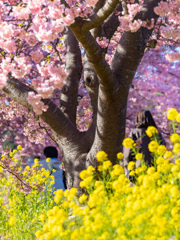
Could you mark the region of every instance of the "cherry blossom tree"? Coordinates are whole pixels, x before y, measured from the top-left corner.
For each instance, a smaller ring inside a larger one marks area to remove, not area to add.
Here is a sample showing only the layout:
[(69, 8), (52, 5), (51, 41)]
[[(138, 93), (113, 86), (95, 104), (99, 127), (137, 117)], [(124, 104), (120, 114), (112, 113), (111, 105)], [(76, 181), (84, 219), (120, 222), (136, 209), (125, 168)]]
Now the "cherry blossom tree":
[[(164, 95), (168, 92), (172, 94), (178, 92), (178, 72), (175, 68), (180, 57), (178, 49), (179, 31), (179, 12), (180, 2), (173, 0), (169, 1), (151, 0), (106, 0), (88, 0), (84, 1), (68, 0), (57, 1), (41, 0), (0, 0), (0, 76), (1, 102), (1, 118), (7, 120), (6, 124), (19, 129), (20, 133), (32, 139), (38, 143), (45, 144), (48, 138), (44, 138), (45, 135), (52, 139), (60, 147), (64, 160), (68, 188), (79, 186), (79, 172), (89, 165), (97, 166), (96, 153), (100, 150), (104, 150), (112, 160), (116, 161), (116, 154), (122, 150), (122, 141), (125, 135), (126, 117), (131, 121), (135, 111), (143, 107), (148, 107), (151, 99), (150, 90), (154, 95), (154, 99), (157, 103), (156, 95), (164, 98), (166, 108), (169, 104), (168, 99), (172, 98)], [(146, 97), (147, 105), (136, 104), (136, 108), (132, 109), (132, 102), (139, 101)], [(159, 104), (151, 106), (156, 112), (161, 111), (162, 107), (160, 101)], [(167, 83), (169, 77), (171, 84)], [(168, 88), (173, 85), (173, 89)], [(4, 128), (3, 123), (0, 128)]]

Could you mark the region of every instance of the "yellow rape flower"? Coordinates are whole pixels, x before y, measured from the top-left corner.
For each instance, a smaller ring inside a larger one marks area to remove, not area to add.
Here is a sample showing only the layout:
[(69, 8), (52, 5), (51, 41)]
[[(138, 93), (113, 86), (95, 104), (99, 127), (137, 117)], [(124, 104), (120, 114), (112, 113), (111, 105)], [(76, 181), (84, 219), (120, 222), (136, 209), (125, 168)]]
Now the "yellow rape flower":
[(133, 169), (129, 174), (129, 176), (135, 176), (135, 171)]
[(79, 197), (79, 201), (80, 203), (84, 203), (86, 200), (88, 196), (84, 194)]
[(36, 157), (34, 160), (34, 166), (37, 167), (39, 166), (39, 161)]
[(156, 127), (152, 126), (149, 126), (146, 131), (146, 134), (150, 137), (151, 137), (157, 133), (159, 132), (157, 131)]
[(179, 143), (180, 141), (180, 135), (179, 135), (176, 133), (172, 134), (170, 137), (170, 141), (173, 143)]
[(178, 115), (176, 116), (176, 120), (179, 124), (180, 122), (180, 113), (178, 113)]
[(59, 204), (60, 201), (63, 195), (63, 190), (61, 189), (57, 189), (59, 190), (56, 190), (54, 199), (55, 203)]
[(143, 158), (143, 154), (141, 153), (137, 153), (135, 156), (136, 161), (137, 160), (141, 160)]
[(15, 154), (17, 153), (17, 150), (15, 148), (12, 153)]
[(20, 146), (19, 144), (17, 147), (17, 150), (21, 150), (22, 148), (21, 144)]
[(125, 138), (122, 143), (123, 146), (127, 148), (132, 148), (134, 141), (133, 139), (129, 138)]
[(80, 234), (78, 229), (76, 229), (72, 232), (71, 237), (70, 239), (73, 240), (77, 240), (79, 236), (79, 234)]
[(167, 118), (172, 121), (175, 120), (178, 114), (178, 111), (174, 108), (170, 108), (172, 109), (168, 109), (167, 114)]
[(124, 174), (124, 168), (122, 167), (118, 164), (117, 164), (113, 166), (113, 172), (112, 170), (110, 174), (112, 178), (116, 178), (115, 177), (120, 175), (123, 174)]
[(26, 166), (26, 170), (29, 171), (30, 170), (30, 166)]
[(160, 155), (164, 155), (166, 151), (166, 147), (163, 145), (159, 145), (158, 149), (157, 150), (157, 154)]
[(123, 159), (124, 156), (122, 152), (120, 152), (117, 154), (117, 158), (120, 160)]
[(41, 214), (39, 217), (39, 220), (43, 223), (44, 223), (46, 218), (45, 214)]
[(103, 171), (103, 168), (101, 164), (100, 166), (99, 164), (98, 169), (99, 172)]
[(47, 157), (46, 162), (50, 162), (50, 160), (52, 159), (48, 158)]
[(111, 161), (108, 160), (108, 161), (103, 162), (103, 166), (102, 164), (103, 170), (105, 170), (109, 169), (112, 165)]
[(91, 174), (95, 171), (95, 168), (94, 167), (90, 165), (89, 167), (88, 165), (87, 171), (90, 175)]
[(131, 161), (128, 163), (128, 167), (126, 167), (130, 170), (133, 170), (135, 167), (135, 162)]
[(10, 152), (9, 155), (11, 158), (14, 156), (13, 152)]
[(103, 151), (99, 151), (96, 155), (98, 161), (101, 162), (107, 160), (107, 154)]
[(108, 232), (104, 232), (101, 236), (96, 239), (99, 240), (107, 240), (109, 237), (109, 233)]
[(176, 154), (180, 152), (180, 144), (178, 143), (177, 143), (174, 145), (173, 152)]
[(79, 186), (82, 188), (87, 188), (88, 189), (92, 183), (93, 179), (93, 178), (94, 177), (90, 176), (88, 177), (84, 180), (80, 182)]
[(150, 152), (156, 152), (157, 148), (158, 150), (159, 144), (155, 141), (154, 140), (150, 142), (148, 146)]
[(39, 239), (42, 234), (42, 231), (38, 230), (35, 234), (36, 238), (38, 238)]
[(162, 157), (158, 157), (156, 160), (156, 164), (158, 164), (159, 165), (164, 163), (165, 161), (166, 160)]
[(172, 152), (170, 151), (166, 151), (164, 155), (164, 158), (167, 159), (174, 157), (173, 156)]
[(9, 218), (8, 224), (11, 226), (15, 225), (16, 220), (17, 219), (13, 216)]
[(180, 166), (180, 158), (177, 158), (175, 161), (176, 164)]
[(179, 172), (180, 170), (179, 166), (178, 165), (174, 165), (173, 167), (172, 165), (171, 171), (174, 175), (175, 174)]
[(170, 194), (171, 192), (172, 197), (177, 198), (179, 198), (180, 196), (180, 192), (178, 186), (175, 186), (170, 189)]
[[(90, 165), (87, 170), (83, 170), (80, 172), (80, 174), (79, 174), (80, 177), (83, 180), (86, 179), (88, 177), (93, 175), (93, 171), (92, 168), (90, 168)], [(90, 170), (91, 169), (91, 170)]]
[(149, 167), (147, 170), (147, 174), (150, 175), (151, 175), (155, 172), (155, 168), (153, 167)]

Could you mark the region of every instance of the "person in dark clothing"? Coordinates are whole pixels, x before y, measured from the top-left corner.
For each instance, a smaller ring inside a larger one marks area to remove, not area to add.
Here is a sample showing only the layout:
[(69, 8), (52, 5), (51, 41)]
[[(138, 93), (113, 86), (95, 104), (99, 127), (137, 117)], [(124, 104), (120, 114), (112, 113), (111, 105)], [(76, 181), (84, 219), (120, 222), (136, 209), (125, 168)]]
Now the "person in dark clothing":
[[(148, 144), (149, 144), (151, 140), (150, 137), (147, 136), (146, 131), (149, 126), (153, 126), (157, 128), (156, 124), (149, 110), (140, 110), (142, 111), (138, 112), (135, 122), (135, 127), (131, 132), (129, 136), (129, 137), (133, 139), (135, 143), (136, 143), (140, 153), (143, 153), (144, 157), (144, 160), (148, 167), (149, 166), (153, 166), (153, 158), (148, 148)], [(130, 161), (135, 161), (135, 157), (131, 151), (131, 149), (129, 148), (124, 148), (124, 155), (123, 164), (125, 169)], [(165, 145), (166, 145), (165, 141), (162, 135), (158, 131), (157, 138), (160, 144)], [(136, 163), (136, 167), (137, 167), (141, 164), (140, 163), (138, 160)]]

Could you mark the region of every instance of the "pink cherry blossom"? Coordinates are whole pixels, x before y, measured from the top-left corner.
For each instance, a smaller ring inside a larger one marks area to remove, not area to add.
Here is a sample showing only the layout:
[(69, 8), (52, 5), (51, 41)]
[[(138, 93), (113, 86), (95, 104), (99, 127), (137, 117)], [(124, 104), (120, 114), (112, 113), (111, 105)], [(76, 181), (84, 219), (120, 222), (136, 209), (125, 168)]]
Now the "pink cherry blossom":
[(141, 11), (142, 7), (142, 5), (140, 5), (136, 3), (137, 4), (127, 4), (128, 11), (129, 15), (131, 15), (133, 17), (139, 12)]
[(50, 2), (52, 3), (48, 5), (49, 11), (49, 16), (53, 19), (57, 19), (61, 18), (63, 13), (64, 13), (65, 7), (62, 3), (62, 5), (58, 2)]
[(4, 22), (1, 26), (1, 31), (0, 29), (1, 33), (1, 37), (7, 39), (11, 38), (13, 35), (14, 30), (13, 29), (13, 25), (11, 24), (9, 24), (5, 22), (5, 24)]
[(139, 30), (139, 29), (142, 25), (142, 21), (138, 19), (139, 20), (135, 20), (131, 23), (129, 25), (131, 32), (135, 32)]
[(166, 54), (165, 56), (168, 61), (171, 62), (180, 60), (180, 53), (178, 52), (172, 52), (174, 53)]
[(97, 37), (99, 38), (96, 38), (96, 40), (98, 43), (102, 48), (106, 48), (108, 46), (109, 40), (104, 37), (102, 38)]
[(118, 18), (121, 24), (121, 29), (124, 31), (129, 31), (130, 29), (129, 25), (129, 21), (131, 21), (130, 16), (126, 15), (128, 16), (123, 16)]
[(87, 5), (92, 6), (94, 6), (97, 2), (99, 0), (86, 0)]
[(36, 45), (38, 41), (34, 34), (28, 34), (25, 38), (26, 42), (31, 46), (32, 46)]
[(28, 2), (28, 6), (31, 11), (32, 14), (37, 14), (41, 9), (43, 4), (43, 0), (37, 0), (39, 1), (35, 0), (29, 0)]
[(41, 100), (41, 96), (38, 94), (33, 93), (35, 92), (29, 92), (28, 96), (28, 100), (29, 104), (31, 104), (33, 108), (33, 110), (37, 115), (41, 115), (43, 112), (44, 110), (44, 112), (47, 111), (48, 107), (49, 106), (45, 106), (43, 102)]
[(26, 7), (21, 7), (17, 6), (19, 7), (14, 6), (13, 9), (13, 13), (11, 14), (15, 17), (20, 18), (18, 19), (23, 19), (27, 20), (29, 18), (29, 14), (31, 13), (30, 9)]
[(16, 44), (14, 40), (3, 40), (5, 41), (1, 40), (0, 39), (0, 44), (1, 48), (5, 49), (7, 52), (12, 53), (10, 52), (15, 52), (17, 48), (16, 45)]
[(38, 26), (40, 27), (36, 28), (35, 33), (36, 36), (39, 41), (43, 41), (48, 42), (52, 41), (57, 38), (57, 33), (53, 32), (52, 31), (51, 26), (50, 24), (46, 24), (43, 26)]
[(158, 3), (158, 6), (154, 8), (154, 12), (158, 15), (162, 17), (163, 16), (169, 11), (168, 3), (166, 2), (160, 1), (162, 2)]
[(41, 87), (37, 87), (36, 89), (39, 94), (40, 94), (42, 98), (50, 98), (54, 90), (54, 87), (49, 85), (49, 82), (47, 81), (43, 83), (42, 82)]
[(31, 55), (32, 60), (36, 62), (37, 63), (41, 62), (44, 57), (44, 56), (41, 50), (36, 50), (38, 51), (33, 51), (30, 53)]
[(4, 88), (7, 84), (7, 79), (6, 75), (0, 73), (0, 90)]

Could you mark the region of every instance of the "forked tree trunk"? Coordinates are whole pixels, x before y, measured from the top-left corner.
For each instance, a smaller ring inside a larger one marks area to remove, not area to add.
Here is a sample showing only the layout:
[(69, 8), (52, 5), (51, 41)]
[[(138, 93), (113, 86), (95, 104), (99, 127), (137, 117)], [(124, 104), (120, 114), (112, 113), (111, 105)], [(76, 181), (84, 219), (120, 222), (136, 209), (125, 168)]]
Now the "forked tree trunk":
[[(63, 154), (66, 172), (67, 184), (68, 188), (75, 187), (79, 188), (79, 181), (80, 183), (79, 173), (90, 165), (97, 167), (96, 153), (101, 150), (106, 152), (111, 160), (116, 164), (116, 154), (122, 150), (122, 143), (125, 133), (126, 111), (128, 94), (131, 83), (141, 60), (143, 56), (146, 45), (152, 33), (153, 29), (149, 29), (142, 27), (136, 32), (124, 32), (119, 42), (111, 64), (112, 65), (108, 65), (105, 59), (105, 54), (107, 49), (103, 49), (96, 43), (96, 37), (105, 37), (110, 40), (119, 25), (118, 17), (116, 11), (124, 10), (125, 14), (127, 11), (126, 1), (110, 0), (99, 0), (94, 9), (94, 15), (89, 19), (77, 18), (73, 24), (64, 31), (64, 41), (67, 49), (66, 60), (66, 67), (69, 74), (65, 85), (62, 90), (60, 106), (56, 106), (50, 99), (41, 99), (49, 107), (47, 111), (42, 113), (41, 117), (44, 122), (49, 125)], [(78, 87), (82, 72), (82, 59), (79, 43), (81, 43), (86, 52), (84, 59), (84, 81), (90, 96), (93, 109), (93, 121), (87, 132), (78, 132), (76, 125), (76, 117), (77, 107)], [(27, 101), (28, 92), (35, 91), (18, 80), (14, 78), (9, 74), (8, 84), (3, 90), (9, 97), (31, 110), (33, 110), (31, 105)], [(138, 18), (144, 21), (149, 21), (153, 18), (156, 22), (158, 16), (154, 14), (154, 9), (161, 0), (144, 0), (142, 11), (138, 14)]]

